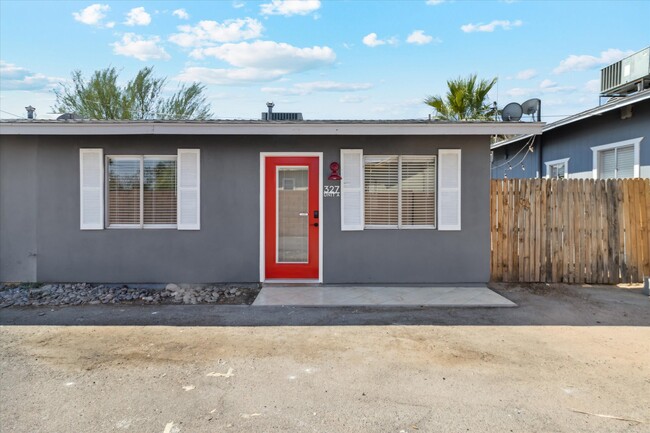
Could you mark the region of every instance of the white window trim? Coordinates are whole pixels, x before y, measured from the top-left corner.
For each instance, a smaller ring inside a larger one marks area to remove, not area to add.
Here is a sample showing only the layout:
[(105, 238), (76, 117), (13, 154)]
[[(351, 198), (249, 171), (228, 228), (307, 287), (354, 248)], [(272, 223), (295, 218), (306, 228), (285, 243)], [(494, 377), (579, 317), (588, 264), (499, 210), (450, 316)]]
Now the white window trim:
[(633, 145), (634, 147), (634, 155), (633, 178), (640, 178), (640, 144), (644, 137), (639, 137), (637, 138), (631, 139), (608, 144), (591, 147), (593, 154), (593, 160), (592, 171), (594, 179), (599, 179), (598, 166), (598, 157), (600, 152), (611, 149)]
[[(104, 219), (106, 223), (106, 229), (177, 229), (177, 224), (144, 224), (144, 196), (143, 192), (144, 182), (144, 158), (152, 159), (169, 160), (177, 161), (177, 155), (143, 155), (105, 155), (105, 159), (103, 171), (107, 177), (108, 173), (108, 164), (110, 158), (123, 159), (140, 160), (140, 224), (109, 224), (109, 205), (108, 201), (109, 197), (108, 191), (109, 185), (108, 179), (103, 179), (104, 185), (103, 191), (104, 199)], [(176, 169), (176, 190), (178, 195), (178, 163)]]
[(546, 176), (545, 176), (548, 180), (550, 177), (550, 172), (551, 166), (559, 165), (564, 164), (565, 166), (565, 177), (567, 180), (570, 176), (569, 175), (569, 162), (570, 158), (564, 158), (562, 159), (554, 160), (545, 162), (546, 168)]
[(365, 158), (382, 157), (397, 157), (398, 163), (398, 224), (394, 225), (367, 225), (365, 222), (365, 198), (362, 205), (363, 211), (363, 229), (374, 230), (378, 229), (421, 230), (426, 230), (437, 229), (436, 224), (430, 225), (406, 225), (402, 224), (402, 162), (404, 156), (408, 160), (425, 159), (429, 159), (433, 157), (436, 170), (436, 174), (434, 178), (434, 211), (436, 223), (437, 223), (437, 208), (438, 186), (437, 182), (438, 174), (438, 160), (437, 155), (433, 154), (403, 155), (362, 155), (362, 189), (365, 197)]

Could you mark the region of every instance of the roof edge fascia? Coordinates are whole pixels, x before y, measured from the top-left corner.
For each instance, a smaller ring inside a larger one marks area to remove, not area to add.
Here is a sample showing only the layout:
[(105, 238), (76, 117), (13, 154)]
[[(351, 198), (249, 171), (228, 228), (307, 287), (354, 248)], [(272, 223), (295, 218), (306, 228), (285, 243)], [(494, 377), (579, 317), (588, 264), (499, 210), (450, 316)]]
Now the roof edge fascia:
[(0, 124), (0, 135), (336, 135), (483, 135), (506, 134), (540, 134), (544, 124), (536, 122), (459, 122), (439, 123), (435, 122), (411, 124), (407, 123), (279, 123), (272, 122), (246, 123), (204, 123), (110, 122), (79, 121), (75, 122), (59, 121), (46, 122), (8, 122)]

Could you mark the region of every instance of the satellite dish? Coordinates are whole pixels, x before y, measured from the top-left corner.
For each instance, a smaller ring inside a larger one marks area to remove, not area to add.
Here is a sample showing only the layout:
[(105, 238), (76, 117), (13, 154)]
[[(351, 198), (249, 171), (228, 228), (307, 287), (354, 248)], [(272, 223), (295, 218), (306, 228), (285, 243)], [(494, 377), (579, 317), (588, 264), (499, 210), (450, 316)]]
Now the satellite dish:
[(506, 105), (503, 109), (501, 114), (503, 121), (518, 121), (521, 119), (523, 112), (522, 106), (519, 104), (514, 102)]
[(537, 121), (541, 121), (541, 99), (534, 98), (526, 101), (521, 105), (523, 113), (527, 115), (533, 115), (537, 112)]

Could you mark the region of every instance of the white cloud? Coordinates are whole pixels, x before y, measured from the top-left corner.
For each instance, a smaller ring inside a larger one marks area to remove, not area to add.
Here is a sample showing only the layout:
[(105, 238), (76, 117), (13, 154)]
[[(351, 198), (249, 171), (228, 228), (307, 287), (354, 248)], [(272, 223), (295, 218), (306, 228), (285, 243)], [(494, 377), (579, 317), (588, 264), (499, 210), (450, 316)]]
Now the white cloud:
[(233, 8), (238, 9), (242, 8), (246, 5), (245, 4), (244, 2), (237, 1), (233, 1), (232, 4)]
[(445, 0), (427, 0), (426, 3), (428, 5), (439, 5), (445, 2)]
[(263, 15), (281, 15), (285, 16), (298, 15), (306, 15), (319, 9), (321, 5), (320, 0), (272, 0), (271, 3), (262, 4), (260, 7), (260, 13)]
[(343, 103), (347, 103), (356, 104), (364, 102), (369, 99), (369, 96), (361, 95), (343, 95), (339, 100), (339, 102)]
[(261, 36), (263, 30), (263, 26), (258, 20), (250, 18), (236, 19), (223, 21), (222, 23), (207, 20), (201, 21), (195, 26), (185, 25), (177, 27), (181, 33), (172, 34), (169, 38), (170, 41), (182, 47), (197, 47), (219, 43), (234, 42), (257, 38)]
[(516, 74), (515, 78), (521, 80), (526, 80), (531, 79), (537, 76), (537, 71), (534, 69), (527, 69), (521, 71)]
[(245, 68), (247, 67), (271, 69), (288, 69), (293, 71), (311, 69), (331, 63), (335, 60), (336, 56), (332, 48), (315, 46), (310, 48), (299, 48), (289, 44), (270, 41), (256, 41), (251, 43), (245, 42), (234, 44), (224, 44), (220, 46), (195, 49), (191, 55), (196, 58), (213, 57), (227, 62), (233, 66)]
[(172, 12), (172, 15), (178, 17), (179, 19), (188, 20), (190, 17), (186, 10), (182, 8), (181, 9), (177, 9)]
[(571, 55), (560, 62), (559, 66), (552, 71), (556, 74), (560, 74), (566, 72), (585, 70), (607, 65), (615, 62), (629, 55), (633, 54), (633, 51), (624, 51), (617, 49), (608, 49), (607, 51), (602, 51), (598, 57), (589, 55)]
[(557, 83), (548, 79), (543, 79), (537, 87), (520, 88), (520, 87), (510, 89), (505, 92), (508, 96), (513, 97), (536, 96), (545, 95), (563, 92), (570, 93), (576, 90), (576, 88), (572, 86), (561, 86)]
[(106, 15), (106, 14), (110, 9), (109, 5), (103, 4), (93, 4), (77, 12), (73, 12), (72, 14), (75, 20), (84, 24), (89, 25), (100, 27), (104, 24), (102, 22)]
[(348, 83), (329, 81), (317, 81), (315, 82), (311, 82), (299, 83), (290, 88), (278, 87), (266, 87), (261, 89), (263, 92), (282, 95), (305, 95), (317, 92), (352, 92), (366, 90), (374, 87), (369, 83)]
[(144, 7), (139, 7), (131, 9), (126, 16), (126, 21), (123, 23), (128, 26), (148, 26), (151, 22), (151, 18), (150, 14), (146, 12)]
[(584, 90), (585, 90), (590, 93), (599, 93), (601, 89), (600, 84), (600, 79), (592, 79), (594, 80), (590, 80), (585, 83)]
[(292, 73), (319, 68), (333, 63), (336, 58), (334, 51), (328, 47), (299, 48), (285, 43), (279, 43), (271, 41), (256, 41), (252, 43), (242, 42), (235, 44), (224, 44), (220, 46), (195, 49), (190, 55), (195, 58), (214, 57), (230, 64), (234, 68), (226, 69), (215, 69), (199, 67), (186, 68), (177, 78), (182, 81), (194, 81), (198, 80), (213, 84), (224, 84), (273, 81)]
[(160, 39), (157, 35), (146, 39), (141, 36), (131, 33), (127, 33), (123, 35), (122, 40), (111, 44), (113, 47), (113, 52), (116, 54), (135, 58), (142, 61), (155, 60), (169, 60), (171, 57), (164, 49), (158, 45)]
[(272, 81), (277, 79), (290, 72), (286, 70), (265, 70), (253, 68), (226, 69), (222, 68), (216, 69), (203, 67), (187, 67), (175, 78), (179, 81), (186, 82), (193, 82), (198, 81), (206, 84), (231, 85)]
[(507, 90), (505, 93), (509, 96), (514, 97), (525, 96), (530, 94), (534, 92), (536, 89), (532, 88), (514, 88)]
[(557, 87), (557, 83), (552, 81), (548, 79), (545, 79), (540, 83), (539, 87), (542, 89), (547, 89)]
[(25, 68), (0, 60), (0, 88), (7, 91), (12, 90), (34, 91), (50, 89), (54, 87), (60, 82), (65, 81), (64, 79), (55, 77), (49, 77), (40, 73), (34, 73)]
[[(408, 36), (407, 41), (408, 43), (421, 45), (428, 44), (434, 41), (433, 37), (425, 34), (423, 30), (415, 30)], [(441, 40), (437, 38), (435, 40), (438, 44)]]
[(523, 25), (523, 22), (520, 20), (511, 21), (507, 20), (495, 20), (487, 24), (477, 23), (479, 24), (466, 24), (461, 26), (461, 30), (466, 33), (477, 32), (492, 32), (498, 28), (502, 28), (504, 30), (509, 30), (515, 27), (519, 27)]
[(373, 32), (365, 36), (362, 40), (364, 44), (370, 47), (374, 47), (387, 44), (391, 45), (395, 45), (397, 43), (397, 39), (393, 37), (388, 39), (383, 40), (378, 38), (377, 34)]

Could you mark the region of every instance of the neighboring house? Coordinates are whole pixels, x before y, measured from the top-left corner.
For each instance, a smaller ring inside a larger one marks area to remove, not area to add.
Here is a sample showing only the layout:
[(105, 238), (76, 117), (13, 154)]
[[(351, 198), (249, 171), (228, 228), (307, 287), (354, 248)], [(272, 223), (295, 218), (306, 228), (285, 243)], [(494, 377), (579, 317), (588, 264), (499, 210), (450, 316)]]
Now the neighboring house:
[(0, 122), (0, 281), (157, 283), (162, 282), (217, 282), (302, 281), (330, 283), (451, 283), (488, 281), (490, 248), (489, 205), (489, 136), (495, 134), (540, 134), (541, 123), (440, 122), (418, 121), (209, 121), (205, 122), (45, 121)]
[(556, 122), (545, 125), (542, 134), (536, 136), (526, 135), (493, 144), (491, 161), (492, 165), (491, 174), (492, 178), (534, 178), (538, 177), (561, 178), (615, 178), (650, 177), (650, 88), (624, 97), (613, 98), (603, 105), (568, 117)]

